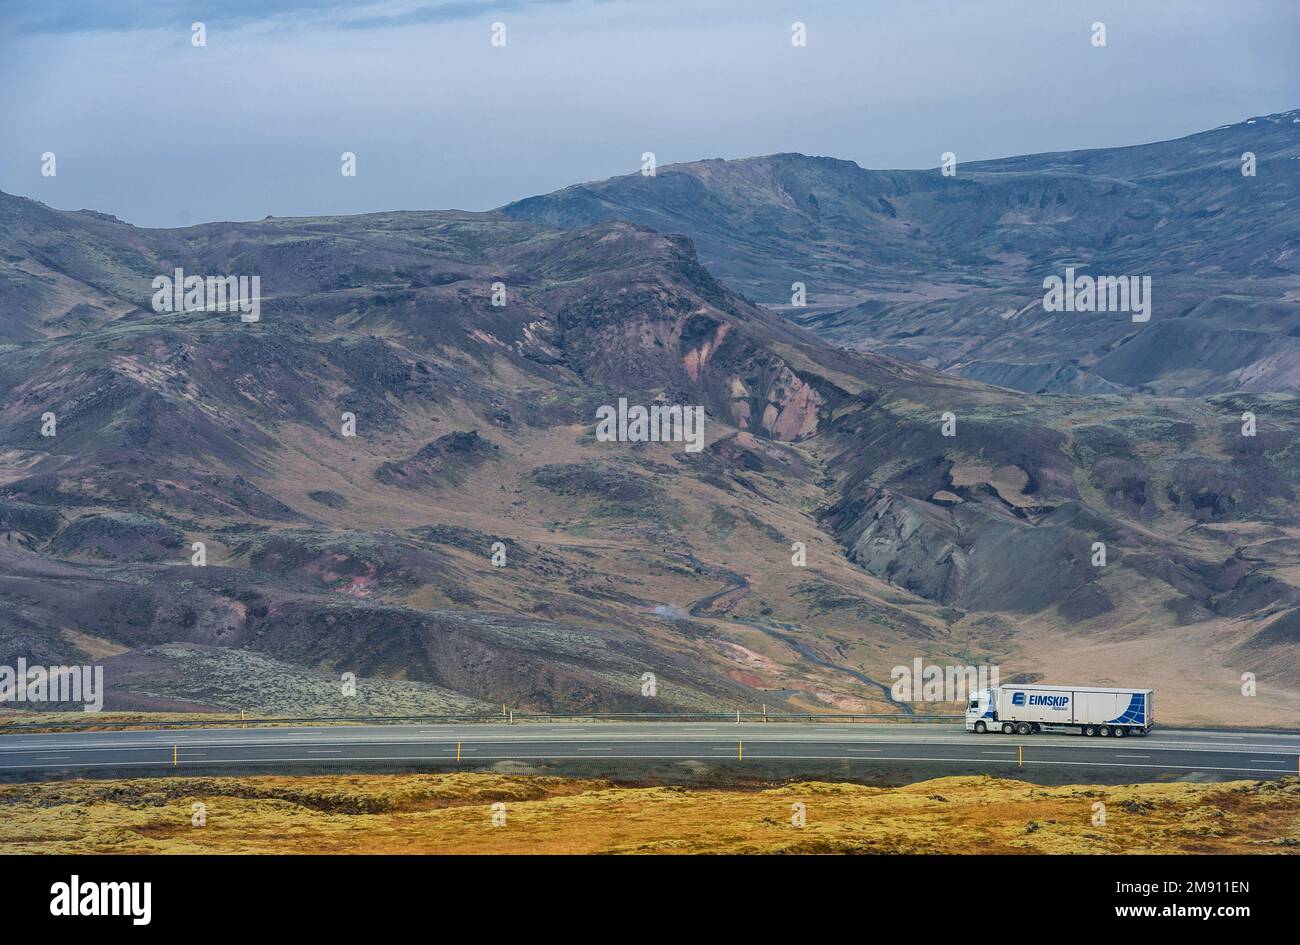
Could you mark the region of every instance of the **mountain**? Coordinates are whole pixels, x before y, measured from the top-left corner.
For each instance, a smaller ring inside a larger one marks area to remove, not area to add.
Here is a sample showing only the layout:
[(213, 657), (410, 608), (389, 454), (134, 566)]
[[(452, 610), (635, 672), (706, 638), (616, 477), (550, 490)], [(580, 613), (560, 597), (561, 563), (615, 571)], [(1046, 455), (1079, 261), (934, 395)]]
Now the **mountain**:
[[(736, 293), (699, 261), (692, 241), (619, 220), (561, 229), (497, 213), (411, 212), (140, 229), (95, 212), (65, 212), (0, 194), (0, 664), (103, 662), (113, 708), (223, 708), (273, 712), (480, 711), (484, 705), (559, 711), (787, 710), (900, 712), (885, 693), (892, 667), (918, 659), (957, 664), (996, 662), (1010, 675), (1158, 685), (1165, 720), (1296, 723), (1300, 552), (1295, 507), (1300, 406), (1292, 396), (1245, 393), (1183, 399), (1127, 395), (1036, 397), (878, 354), (843, 349)], [(605, 442), (595, 434), (599, 411), (621, 401), (703, 408), (705, 448), (689, 452), (681, 442)], [(259, 277), (260, 321), (244, 322), (236, 311), (155, 311), (153, 280), (181, 268), (190, 275)], [(1243, 671), (1259, 678), (1259, 698), (1240, 698)], [(1257, 416), (1257, 436), (1240, 435), (1245, 411)], [(342, 674), (356, 674), (357, 696), (342, 695)], [(1106, 565), (1093, 566), (1095, 542), (1107, 545)]]
[[(1300, 110), (1255, 118), (1174, 141), (958, 164), (952, 177), (938, 169), (873, 171), (844, 160), (788, 154), (732, 161), (712, 160), (662, 167), (653, 178), (634, 174), (521, 200), (501, 209), (512, 218), (568, 229), (620, 219), (691, 237), (705, 266), (733, 289), (787, 315), (836, 343), (916, 361), (957, 375), (1029, 392), (1070, 393), (1142, 392), (1181, 397), (1246, 390), (1300, 392)], [(1067, 266), (1092, 276), (1151, 277), (1151, 320), (1137, 324), (1125, 313), (1046, 312), (1044, 278), (1065, 276)], [(807, 306), (791, 307), (794, 282), (806, 284)], [(1242, 176), (1245, 152), (1255, 155), (1255, 176)]]

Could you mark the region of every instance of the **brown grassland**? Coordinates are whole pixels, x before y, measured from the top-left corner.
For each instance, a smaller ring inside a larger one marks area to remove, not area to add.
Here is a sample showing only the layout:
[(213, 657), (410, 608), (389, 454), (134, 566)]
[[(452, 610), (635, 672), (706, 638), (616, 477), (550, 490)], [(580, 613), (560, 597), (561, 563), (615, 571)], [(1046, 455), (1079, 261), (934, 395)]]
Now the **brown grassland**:
[[(0, 853), (805, 853), (1300, 853), (1300, 780), (1045, 787), (985, 776), (939, 778), (899, 788), (816, 782), (697, 788), (619, 785), (608, 781), (481, 773), (416, 775), (186, 778), (32, 783), (0, 785)], [(806, 824), (797, 828), (791, 821), (798, 804), (804, 805)], [(504, 804), (505, 824), (493, 826), (494, 804)], [(205, 825), (193, 824), (197, 804), (204, 807)], [(1105, 823), (1095, 823), (1098, 802), (1104, 803)]]

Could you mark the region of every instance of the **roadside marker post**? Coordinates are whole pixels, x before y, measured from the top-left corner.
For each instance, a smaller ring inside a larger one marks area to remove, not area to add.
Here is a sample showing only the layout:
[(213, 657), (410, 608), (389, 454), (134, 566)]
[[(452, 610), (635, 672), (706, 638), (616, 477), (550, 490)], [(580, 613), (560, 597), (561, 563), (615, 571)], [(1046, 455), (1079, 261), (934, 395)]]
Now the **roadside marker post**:
[(461, 741), (458, 739), (456, 749), (456, 761), (459, 762), (461, 755)]
[(178, 746), (174, 744), (173, 749), (173, 765), (176, 766), (178, 765)]
[(1018, 746), (1018, 766), (1023, 768), (1023, 746)]
[(743, 740), (738, 742), (738, 761), (743, 761)]

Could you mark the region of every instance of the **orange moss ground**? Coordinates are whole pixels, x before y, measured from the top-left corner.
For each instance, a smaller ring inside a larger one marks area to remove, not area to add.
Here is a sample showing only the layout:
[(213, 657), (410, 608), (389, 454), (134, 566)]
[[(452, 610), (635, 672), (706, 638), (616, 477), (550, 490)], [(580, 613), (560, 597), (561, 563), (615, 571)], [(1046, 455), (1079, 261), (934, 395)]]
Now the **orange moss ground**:
[[(251, 777), (59, 782), (0, 786), (0, 853), (569, 853), (1030, 852), (1151, 853), (1300, 852), (1300, 780), (1214, 784), (1143, 784), (1118, 787), (1076, 786), (1046, 788), (987, 777), (947, 777), (895, 789), (813, 782), (745, 789), (618, 786), (607, 782), (543, 777), (460, 773), (453, 774), (309, 777)], [(493, 804), (504, 804), (505, 826), (493, 826)], [(806, 826), (792, 825), (795, 804), (805, 805)], [(1105, 803), (1105, 823), (1094, 825), (1094, 802)], [(193, 826), (196, 803), (206, 810), (206, 826)]]

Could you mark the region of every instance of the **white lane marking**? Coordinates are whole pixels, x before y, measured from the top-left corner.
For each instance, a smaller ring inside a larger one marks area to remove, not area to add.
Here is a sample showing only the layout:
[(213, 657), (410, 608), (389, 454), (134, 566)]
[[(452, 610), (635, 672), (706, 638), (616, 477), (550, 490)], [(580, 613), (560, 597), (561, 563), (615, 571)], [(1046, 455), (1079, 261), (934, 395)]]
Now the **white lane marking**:
[(307, 754), (320, 754), (329, 753), (334, 754), (342, 751), (342, 749), (308, 749)]
[[(704, 743), (721, 740), (719, 736), (661, 732), (649, 733), (626, 733), (608, 732), (575, 738), (518, 733), (492, 734), (474, 733), (472, 737), (479, 742), (545, 743), (554, 744), (610, 741), (650, 744), (661, 739), (675, 739), (683, 742)], [(1070, 740), (1062, 742), (1044, 740), (1032, 743), (1043, 748), (1069, 748), (1087, 752), (1107, 747), (1113, 752), (1126, 754), (1142, 748), (1155, 748), (1170, 752), (1206, 751), (1221, 755), (1234, 754), (1274, 754), (1289, 759), (1297, 753), (1283, 749), (1272, 751), (1273, 746), (1203, 747), (1190, 744), (1167, 748), (1157, 743), (1147, 742), (1126, 747), (1111, 742)], [(206, 741), (182, 741), (189, 748), (217, 748), (228, 749), (240, 747), (288, 748), (321, 743), (317, 741), (295, 741), (287, 732), (284, 736), (269, 736), (244, 740), (221, 739)], [(880, 744), (918, 748), (945, 745), (970, 745), (970, 739), (922, 739), (913, 743), (898, 739), (848, 739), (829, 737), (799, 738), (801, 744), (832, 744), (838, 746)], [(42, 748), (5, 749), (0, 743), (0, 754), (24, 754), (35, 751), (65, 750), (74, 752), (103, 751), (128, 751), (157, 746), (153, 743), (127, 743), (123, 744), (50, 745)], [(376, 739), (362, 734), (331, 738), (325, 744), (380, 746), (431, 742), (430, 737), (409, 735)], [(743, 737), (752, 744), (791, 744), (790, 740), (775, 733), (746, 732)], [(1016, 746), (1004, 744), (997, 748), (980, 750), (987, 754), (1009, 751)], [(717, 749), (731, 751), (730, 738)]]
[(845, 750), (852, 752), (871, 753), (879, 752), (884, 749), (866, 748), (849, 748)]
[[(117, 744), (102, 744), (99, 737), (82, 744), (63, 744), (63, 733), (43, 747), (27, 742), (6, 749), (0, 736), (0, 754), (64, 749), (78, 752), (133, 750), (154, 745), (158, 741), (195, 747), (292, 747), (312, 743), (293, 740), (301, 735), (328, 735), (327, 744), (363, 744), (374, 747), (425, 742), (431, 737), (398, 727), (372, 726), (362, 729), (335, 728), (319, 729), (206, 730), (149, 735), (155, 741), (128, 741)], [(898, 725), (874, 732), (829, 730), (829, 726), (775, 726), (749, 725), (743, 737), (755, 745), (767, 743), (788, 744), (793, 735), (804, 745), (843, 746), (850, 743), (920, 748), (943, 745), (969, 745), (973, 738), (967, 733), (948, 735), (923, 731), (919, 727)], [(696, 743), (718, 738), (669, 723), (652, 723), (666, 727), (654, 732), (628, 731), (629, 725), (572, 739), (569, 734), (587, 731), (581, 727), (558, 727), (529, 731), (525, 727), (502, 732), (503, 726), (492, 725), (487, 731), (478, 726), (463, 728), (463, 736), (489, 742), (535, 742), (548, 743), (612, 741), (650, 743), (664, 738)], [(1275, 754), (1290, 759), (1296, 752), (1282, 745), (1233, 743), (1155, 742), (1148, 740), (1125, 747), (1109, 740), (1082, 743), (1079, 736), (1057, 736), (1034, 741), (1039, 747), (1076, 748), (1083, 751), (1106, 747), (1123, 754), (1141, 748), (1181, 752), (1208, 751), (1218, 754)], [(1280, 737), (1254, 733), (1226, 738)], [(731, 751), (729, 744), (715, 750)]]
[(1249, 760), (1253, 763), (1270, 764), (1277, 764), (1281, 762), (1270, 759), (1257, 759), (1253, 758)]
[(590, 748), (579, 748), (578, 751), (585, 751), (598, 752), (611, 751), (614, 749), (611, 747), (594, 747)]
[[(290, 729), (243, 730), (232, 732), (187, 733), (183, 736), (129, 736), (124, 739), (114, 738), (118, 733), (103, 733), (106, 737), (92, 736), (89, 740), (86, 733), (80, 733), (80, 741), (70, 743), (49, 741), (26, 741), (7, 744), (4, 736), (0, 736), (0, 753), (28, 749), (61, 749), (69, 747), (97, 747), (102, 746), (135, 747), (154, 746), (159, 742), (184, 744), (198, 741), (223, 744), (262, 744), (280, 739), (327, 736), (339, 741), (407, 741), (430, 737), (468, 737), (492, 739), (575, 740), (645, 738), (650, 739), (715, 736), (729, 738), (732, 733), (719, 730), (654, 731), (638, 732), (634, 731), (578, 732), (571, 730), (548, 732), (517, 728), (508, 730), (467, 729), (370, 733), (352, 732), (342, 729), (335, 732), (302, 732)], [(918, 740), (897, 736), (856, 737), (839, 733), (788, 733), (749, 730), (735, 733), (756, 740), (845, 742), (912, 741)], [(955, 738), (950, 741), (956, 744), (968, 743), (969, 739)], [(927, 743), (938, 739), (922, 738)]]

